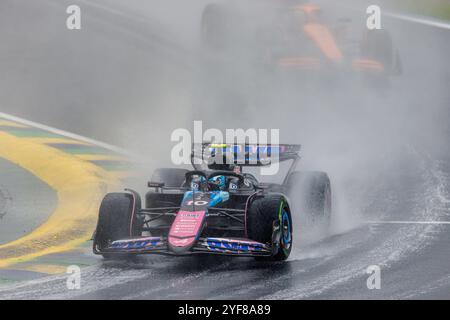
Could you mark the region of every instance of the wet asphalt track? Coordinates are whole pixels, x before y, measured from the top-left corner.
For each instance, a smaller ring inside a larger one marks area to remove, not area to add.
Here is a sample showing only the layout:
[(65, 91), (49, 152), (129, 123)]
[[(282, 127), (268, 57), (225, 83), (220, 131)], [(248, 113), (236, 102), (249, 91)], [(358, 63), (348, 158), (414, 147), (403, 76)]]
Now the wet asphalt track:
[[(375, 161), (379, 164), (370, 185), (362, 183), (347, 184), (347, 193), (352, 193), (355, 201), (364, 198), (364, 205), (357, 206), (359, 218), (346, 229), (315, 242), (297, 241), (288, 262), (268, 264), (242, 258), (231, 259), (211, 257), (177, 258), (153, 256), (141, 257), (132, 262), (104, 262), (99, 258), (98, 263), (82, 269), (82, 284), (80, 290), (66, 290), (66, 275), (48, 277), (14, 285), (0, 287), (0, 299), (30, 298), (83, 299), (326, 299), (357, 299), (450, 298), (450, 224), (367, 224), (369, 220), (434, 221), (450, 221), (450, 148), (446, 145), (450, 132), (447, 122), (450, 96), (442, 93), (450, 83), (450, 67), (443, 57), (450, 55), (450, 35), (447, 31), (411, 24), (408, 29), (421, 35), (419, 42), (413, 38), (397, 37), (398, 45), (402, 54), (406, 75), (393, 84), (395, 97), (389, 100), (393, 109), (396, 101), (407, 99), (413, 104), (426, 106), (435, 117), (431, 120), (443, 128), (440, 136), (424, 133), (409, 143), (379, 155)], [(368, 290), (366, 286), (366, 268), (371, 265), (380, 265), (382, 280), (380, 290)], [(54, 115), (50, 125), (70, 129), (70, 123)], [(92, 133), (107, 140), (107, 133), (90, 132), (90, 126), (75, 128), (85, 135)], [(21, 116), (32, 118), (34, 111), (22, 109)], [(426, 86), (429, 79), (439, 79), (433, 87)], [(402, 155), (406, 162), (389, 156), (393, 153)], [(410, 90), (422, 86), (426, 91)], [(391, 20), (393, 25), (406, 23)], [(440, 96), (428, 104), (433, 96)], [(439, 46), (439, 52), (433, 49)]]
[[(450, 279), (448, 274), (450, 233), (448, 225), (362, 225), (342, 234), (334, 235), (316, 243), (304, 246), (297, 245), (288, 262), (280, 263), (262, 263), (242, 258), (233, 259), (210, 257), (179, 258), (161, 257), (141, 257), (132, 262), (104, 262), (99, 260), (98, 264), (82, 269), (82, 285), (80, 290), (66, 290), (66, 276), (54, 276), (8, 287), (0, 288), (0, 298), (113, 299), (300, 299), (318, 298), (322, 299), (423, 298), (449, 298)], [(413, 165), (398, 172), (398, 176), (393, 176), (391, 181), (377, 185), (372, 204), (366, 210), (383, 211), (383, 217), (398, 220), (447, 220), (449, 207), (449, 178), (450, 167), (445, 159), (431, 163), (424, 159), (417, 158), (417, 163), (421, 163), (424, 167)], [(378, 290), (367, 290), (365, 269), (372, 264), (380, 265), (382, 272), (382, 288)], [(411, 173), (415, 173), (416, 178), (410, 179)]]

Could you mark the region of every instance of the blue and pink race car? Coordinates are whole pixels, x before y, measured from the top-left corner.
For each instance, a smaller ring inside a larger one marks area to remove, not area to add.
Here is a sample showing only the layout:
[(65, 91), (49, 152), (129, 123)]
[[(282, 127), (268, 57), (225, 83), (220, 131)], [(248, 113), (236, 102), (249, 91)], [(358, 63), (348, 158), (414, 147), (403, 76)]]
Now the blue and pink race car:
[[(262, 260), (286, 260), (292, 250), (293, 240), (293, 219), (303, 219), (311, 221), (328, 223), (331, 212), (331, 192), (330, 181), (326, 173), (318, 172), (294, 171), (299, 159), (300, 145), (270, 145), (264, 147), (264, 156), (269, 160), (274, 153), (278, 162), (292, 162), (282, 183), (260, 183), (253, 174), (243, 172), (244, 168), (269, 165), (270, 161), (262, 161), (262, 150), (259, 146), (215, 144), (203, 143), (199, 153), (193, 152), (191, 157), (194, 170), (175, 168), (160, 168), (155, 171), (148, 185), (150, 189), (145, 196), (145, 205), (143, 209), (140, 194), (127, 188), (123, 193), (108, 193), (101, 203), (97, 227), (94, 236), (93, 250), (95, 254), (101, 254), (105, 258), (124, 258), (139, 254), (162, 254), (178, 256), (197, 254), (213, 254), (255, 257)], [(219, 153), (225, 154), (231, 150), (242, 150), (245, 154), (243, 161), (215, 161)], [(204, 161), (206, 156), (207, 169), (203, 169), (194, 158), (199, 156)]]

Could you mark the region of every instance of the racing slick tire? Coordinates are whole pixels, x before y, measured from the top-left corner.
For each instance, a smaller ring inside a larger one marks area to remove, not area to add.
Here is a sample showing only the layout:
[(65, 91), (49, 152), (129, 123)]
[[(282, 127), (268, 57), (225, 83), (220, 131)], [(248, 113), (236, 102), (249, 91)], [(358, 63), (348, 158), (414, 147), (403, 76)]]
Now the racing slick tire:
[(263, 260), (278, 261), (285, 260), (288, 258), (292, 248), (292, 220), (289, 206), (285, 197), (279, 194), (270, 194), (263, 197), (256, 198), (251, 204), (246, 217), (247, 235), (249, 239), (263, 243), (272, 243), (273, 239), (274, 225), (278, 225), (280, 229), (280, 239), (277, 251), (270, 257), (257, 257), (256, 260)]
[(227, 39), (230, 27), (229, 26), (229, 20), (227, 19), (228, 15), (227, 11), (223, 5), (215, 3), (209, 3), (204, 9), (202, 14), (201, 29), (201, 39), (202, 43), (206, 48), (214, 50), (219, 50), (224, 49), (227, 45)]
[(361, 46), (361, 51), (362, 55), (384, 64), (385, 72), (389, 75), (398, 75), (402, 73), (402, 68), (398, 52), (395, 48), (390, 34), (387, 30), (380, 29), (382, 30), (368, 30), (365, 34)]
[[(140, 236), (141, 232), (142, 224), (137, 217), (136, 212), (141, 209), (141, 201), (138, 196), (130, 193), (108, 193), (104, 198), (100, 206), (98, 222), (94, 237), (94, 251), (98, 250), (102, 251), (107, 245), (113, 241), (126, 238)], [(127, 254), (117, 253), (101, 253), (105, 259), (123, 259), (131, 257)]]
[(157, 168), (153, 173), (151, 180), (153, 182), (159, 182), (164, 183), (164, 187), (173, 187), (177, 188), (182, 186), (185, 180), (185, 174), (190, 170), (178, 168)]
[(331, 197), (331, 185), (329, 177), (325, 172), (315, 171), (295, 171), (290, 174), (286, 184), (288, 189), (287, 193), (293, 204), (294, 212), (299, 212), (301, 216), (299, 220), (303, 222), (308, 222), (313, 225), (320, 225), (328, 229), (330, 224), (332, 204)]

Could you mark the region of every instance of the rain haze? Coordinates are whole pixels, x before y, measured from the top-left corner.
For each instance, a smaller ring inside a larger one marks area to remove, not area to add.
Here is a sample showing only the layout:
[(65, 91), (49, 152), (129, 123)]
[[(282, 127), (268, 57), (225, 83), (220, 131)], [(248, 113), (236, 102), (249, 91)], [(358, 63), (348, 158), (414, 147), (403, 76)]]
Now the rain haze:
[[(368, 224), (374, 221), (444, 221), (449, 219), (450, 185), (449, 129), (450, 85), (450, 34), (447, 30), (401, 20), (383, 14), (398, 9), (388, 1), (377, 1), (382, 10), (382, 29), (389, 32), (394, 47), (397, 71), (388, 76), (376, 76), (352, 69), (352, 59), (357, 59), (366, 31), (367, 7), (376, 1), (312, 1), (321, 8), (321, 18), (339, 38), (338, 44), (349, 60), (331, 65), (323, 64), (318, 70), (283, 67), (279, 60), (300, 48), (310, 53), (317, 50), (306, 37), (285, 40), (292, 16), (280, 14), (281, 1), (228, 1), (229, 18), (222, 43), (205, 43), (202, 22), (204, 9), (211, 1), (220, 5), (227, 1), (137, 0), (56, 1), (1, 0), (0, 8), (0, 111), (120, 147), (138, 156), (136, 172), (126, 185), (144, 193), (154, 168), (171, 167), (172, 133), (177, 127), (192, 130), (195, 119), (203, 121), (203, 129), (279, 129), (281, 143), (302, 144), (298, 170), (327, 172), (331, 182), (333, 207), (330, 230), (326, 233), (306, 229), (294, 220), (294, 248), (285, 266), (277, 265), (278, 275), (271, 275), (268, 266), (238, 259), (200, 262), (194, 267), (188, 258), (145, 257), (137, 263), (138, 270), (123, 265), (107, 265), (112, 271), (108, 275), (101, 262), (86, 269), (89, 277), (111, 277), (122, 272), (129, 277), (123, 281), (114, 280), (93, 284), (77, 292), (68, 292), (57, 286), (55, 280), (41, 280), (42, 295), (55, 298), (180, 298), (181, 289), (191, 286), (192, 298), (267, 298), (271, 299), (310, 298), (448, 298), (449, 233), (446, 225), (386, 224)], [(365, 270), (370, 264), (384, 267), (383, 293), (365, 289)], [(35, 298), (38, 284), (19, 288), (0, 287), (0, 297)], [(65, 9), (73, 3), (81, 7), (81, 30), (67, 30)], [(236, 280), (225, 272), (230, 269), (242, 271)], [(435, 267), (435, 273), (420, 276), (431, 264)], [(398, 266), (412, 276), (404, 282)], [(169, 280), (178, 291), (165, 288)], [(136, 286), (142, 289), (138, 293), (131, 289)]]

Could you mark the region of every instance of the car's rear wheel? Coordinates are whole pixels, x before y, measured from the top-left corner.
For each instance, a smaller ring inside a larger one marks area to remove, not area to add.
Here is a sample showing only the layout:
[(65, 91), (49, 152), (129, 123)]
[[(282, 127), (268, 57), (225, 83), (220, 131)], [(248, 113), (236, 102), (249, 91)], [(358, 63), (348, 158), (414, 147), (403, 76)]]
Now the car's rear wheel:
[(270, 257), (258, 258), (264, 260), (272, 260), (276, 261), (285, 260), (288, 258), (292, 248), (292, 220), (289, 206), (286, 199), (282, 195), (276, 194), (270, 194), (266, 196), (256, 198), (251, 204), (246, 217), (247, 233), (248, 237), (252, 240), (264, 243), (268, 243), (272, 244), (273, 238), (274, 226), (278, 226), (280, 229), (280, 237), (277, 251)]
[(303, 224), (307, 223), (315, 225), (319, 225), (328, 228), (331, 218), (332, 203), (331, 198), (331, 185), (329, 177), (325, 172), (313, 171), (310, 172), (306, 171), (294, 171), (288, 178), (287, 183), (288, 195), (292, 204), (295, 215), (299, 214), (299, 219)]
[(395, 74), (393, 75), (401, 74), (402, 68), (398, 52), (395, 48), (390, 34), (387, 30), (379, 29), (381, 30), (367, 30), (364, 35), (363, 40), (361, 44), (361, 52), (362, 56), (372, 59), (379, 62), (383, 64), (385, 72), (390, 75)]
[[(137, 211), (141, 209), (141, 200), (137, 195), (129, 193), (109, 193), (104, 198), (100, 207), (99, 216), (94, 238), (94, 251), (101, 251), (107, 247), (112, 242), (116, 240), (124, 239), (141, 235), (142, 225), (137, 216)], [(103, 257), (107, 259), (116, 258), (128, 258), (127, 254), (102, 253)]]

